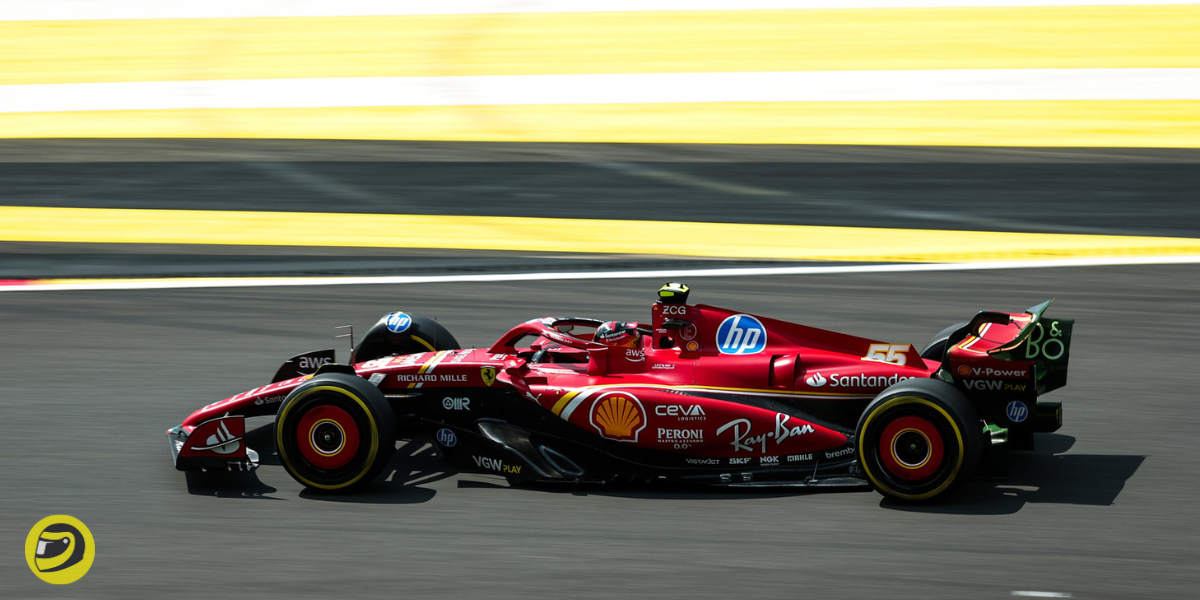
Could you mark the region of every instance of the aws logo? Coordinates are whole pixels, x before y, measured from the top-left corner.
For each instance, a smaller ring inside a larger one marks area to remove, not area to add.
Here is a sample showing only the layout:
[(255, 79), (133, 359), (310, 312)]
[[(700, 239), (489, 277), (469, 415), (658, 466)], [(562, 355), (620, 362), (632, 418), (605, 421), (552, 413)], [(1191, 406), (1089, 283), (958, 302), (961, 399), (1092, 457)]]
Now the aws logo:
[(40, 520), (28, 534), (25, 547), (25, 553), (28, 565), (37, 577), (51, 584), (70, 584), (81, 578), (89, 571), (95, 556), (95, 542), (88, 528), (79, 520), (67, 515), (53, 515)]

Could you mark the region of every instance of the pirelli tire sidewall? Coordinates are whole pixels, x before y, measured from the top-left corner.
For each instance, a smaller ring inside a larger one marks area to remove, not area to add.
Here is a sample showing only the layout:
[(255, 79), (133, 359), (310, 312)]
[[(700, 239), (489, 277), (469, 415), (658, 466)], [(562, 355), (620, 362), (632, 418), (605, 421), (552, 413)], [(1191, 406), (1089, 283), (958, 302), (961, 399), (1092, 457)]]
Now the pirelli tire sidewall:
[(395, 451), (396, 425), (393, 411), (381, 392), (367, 381), (357, 376), (339, 373), (331, 373), (316, 376), (294, 389), (278, 408), (275, 425), (275, 440), (281, 463), (292, 477), (310, 489), (328, 492), (343, 492), (358, 489), (370, 483), (388, 463)]
[(884, 390), (865, 409), (856, 427), (856, 442), (860, 465), (873, 487), (883, 495), (903, 502), (930, 502), (952, 491), (974, 472), (982, 452), (982, 421), (968, 399), (950, 384), (932, 379), (905, 380)]

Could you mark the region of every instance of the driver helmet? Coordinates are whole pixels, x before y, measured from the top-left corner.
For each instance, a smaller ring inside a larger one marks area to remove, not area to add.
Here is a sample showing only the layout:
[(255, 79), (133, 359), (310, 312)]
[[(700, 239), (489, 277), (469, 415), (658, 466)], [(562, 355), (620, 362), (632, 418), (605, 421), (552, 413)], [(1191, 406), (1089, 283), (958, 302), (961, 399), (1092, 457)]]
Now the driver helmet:
[(638, 324), (634, 322), (627, 322), (609, 321), (602, 324), (597, 328), (594, 337), (595, 341), (609, 346), (631, 348), (639, 348), (640, 334), (637, 329)]

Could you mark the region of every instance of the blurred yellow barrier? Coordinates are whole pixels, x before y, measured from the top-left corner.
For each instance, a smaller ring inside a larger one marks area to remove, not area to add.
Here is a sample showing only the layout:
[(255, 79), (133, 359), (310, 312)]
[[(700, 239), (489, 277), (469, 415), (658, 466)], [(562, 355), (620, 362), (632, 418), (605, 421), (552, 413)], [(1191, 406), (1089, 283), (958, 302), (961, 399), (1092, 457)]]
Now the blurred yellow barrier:
[(450, 141), (716, 143), (958, 145), (1017, 146), (1200, 147), (1200, 101), (975, 101), (971, 102), (864, 102), (720, 103), (527, 106), (460, 106), (288, 109), (180, 110), (0, 114), (0, 137), (195, 138), (388, 139)]
[(590, 13), (22, 22), (0, 23), (0, 85), (10, 84), (334, 77), (914, 69), (1200, 67), (1200, 6), (1112, 6)]
[(772, 259), (891, 262), (961, 262), (1064, 259), (1068, 258), (1200, 255), (1200, 239), (773, 225), (530, 218), (368, 214), (342, 214), (16, 207), (0, 207), (0, 241), (49, 242), (194, 244), (416, 248), (602, 253)]

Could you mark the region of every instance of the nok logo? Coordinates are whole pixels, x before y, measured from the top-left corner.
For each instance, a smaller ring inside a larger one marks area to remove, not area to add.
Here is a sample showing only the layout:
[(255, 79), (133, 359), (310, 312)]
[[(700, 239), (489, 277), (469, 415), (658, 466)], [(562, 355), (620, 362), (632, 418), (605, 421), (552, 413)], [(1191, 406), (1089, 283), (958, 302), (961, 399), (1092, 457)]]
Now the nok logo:
[(41, 520), (32, 528), (26, 539), (25, 552), (28, 565), (37, 577), (51, 584), (70, 584), (83, 577), (91, 567), (95, 554), (95, 542), (88, 528), (79, 520), (67, 515), (52, 515)]

